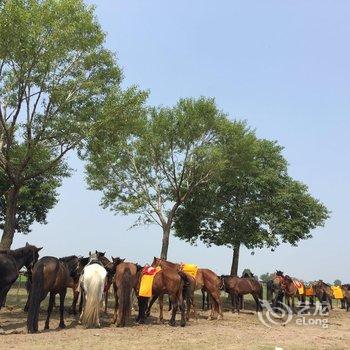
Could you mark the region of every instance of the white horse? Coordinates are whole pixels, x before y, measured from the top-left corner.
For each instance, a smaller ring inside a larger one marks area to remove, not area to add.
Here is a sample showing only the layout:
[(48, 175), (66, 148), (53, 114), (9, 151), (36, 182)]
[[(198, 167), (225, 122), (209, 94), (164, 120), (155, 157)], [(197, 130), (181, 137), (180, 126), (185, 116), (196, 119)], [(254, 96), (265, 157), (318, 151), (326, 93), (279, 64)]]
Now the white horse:
[(79, 283), (81, 294), (81, 298), (84, 298), (83, 306), (79, 321), (87, 327), (100, 327), (100, 320), (99, 316), (100, 308), (100, 304), (103, 299), (104, 288), (106, 282), (107, 272), (105, 268), (100, 264), (96, 254), (90, 254), (90, 260), (88, 264), (84, 267), (83, 272), (80, 278), (80, 283)]

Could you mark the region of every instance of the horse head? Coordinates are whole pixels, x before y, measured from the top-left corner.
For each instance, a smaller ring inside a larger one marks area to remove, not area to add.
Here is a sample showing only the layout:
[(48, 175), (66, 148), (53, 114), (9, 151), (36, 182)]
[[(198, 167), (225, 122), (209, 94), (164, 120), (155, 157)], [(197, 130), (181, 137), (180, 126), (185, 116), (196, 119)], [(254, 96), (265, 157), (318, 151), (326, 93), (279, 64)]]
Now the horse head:
[(39, 258), (39, 251), (43, 249), (43, 247), (39, 247), (39, 248), (33, 245), (28, 244), (28, 241), (23, 249), (23, 256), (25, 257), (24, 266), (26, 266), (27, 270), (33, 269), (32, 268), (38, 260)]
[(111, 258), (114, 266), (115, 267), (126, 260), (124, 259), (126, 258), (122, 259), (120, 257), (116, 257), (116, 258), (112, 256)]
[(162, 259), (160, 258), (154, 257), (153, 261), (151, 265), (152, 267), (156, 267), (161, 265)]

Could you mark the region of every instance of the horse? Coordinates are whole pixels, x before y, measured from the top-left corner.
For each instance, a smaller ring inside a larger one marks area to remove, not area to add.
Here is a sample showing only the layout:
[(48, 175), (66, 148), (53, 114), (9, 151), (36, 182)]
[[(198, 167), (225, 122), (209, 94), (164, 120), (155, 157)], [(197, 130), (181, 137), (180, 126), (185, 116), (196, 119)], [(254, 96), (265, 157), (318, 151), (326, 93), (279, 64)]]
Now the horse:
[[(77, 311), (76, 307), (79, 299), (80, 293), (79, 283), (79, 279), (77, 279), (72, 287), (73, 295), (73, 299), (72, 304), (70, 308), (69, 313), (74, 314), (72, 315), (77, 315)], [(82, 271), (84, 267), (88, 264), (89, 260), (89, 257), (79, 257), (79, 270)], [(82, 312), (83, 298), (80, 298), (79, 308), (78, 310), (80, 314)]]
[(79, 277), (79, 258), (76, 256), (71, 256), (58, 259), (55, 257), (47, 256), (40, 259), (34, 266), (32, 272), (32, 284), (29, 299), (29, 306), (27, 320), (27, 328), (29, 333), (34, 333), (38, 331), (38, 324), (40, 304), (46, 297), (50, 291), (49, 303), (47, 311), (47, 316), (45, 324), (45, 329), (49, 329), (49, 324), (50, 316), (54, 305), (56, 293), (60, 295), (60, 319), (59, 328), (65, 328), (64, 317), (64, 302), (67, 290), (67, 287), (73, 287)]
[(116, 323), (118, 327), (124, 327), (126, 324), (131, 313), (131, 297), (132, 289), (136, 290), (137, 280), (137, 274), (142, 268), (140, 265), (129, 262), (124, 262), (125, 259), (115, 258), (112, 257), (112, 260), (116, 267), (114, 276), (113, 281), (113, 288), (115, 300), (115, 306), (114, 310), (113, 323)]
[[(194, 298), (194, 292), (199, 289), (203, 289), (210, 294), (213, 304), (209, 318), (210, 319), (214, 319), (214, 313), (217, 312), (217, 319), (223, 318), (223, 316), (220, 298), (220, 280), (218, 276), (212, 271), (208, 269), (198, 269), (195, 279), (191, 275), (187, 275), (189, 279), (191, 292), (190, 290), (188, 305), (187, 310), (187, 321), (189, 318), (190, 310), (190, 306), (194, 307), (193, 308), (195, 317), (196, 317), (196, 312)], [(163, 259), (154, 257), (152, 264), (153, 268), (159, 266), (163, 268), (169, 268), (177, 271), (181, 271), (181, 264), (177, 264)], [(161, 295), (159, 300), (160, 306), (160, 319), (162, 319), (163, 315), (162, 299), (163, 295)], [(152, 306), (156, 299), (153, 297), (150, 303), (149, 308), (147, 312), (149, 314)]]
[[(181, 271), (178, 271), (172, 268), (163, 267), (154, 277), (152, 288), (152, 300), (158, 299), (158, 297), (168, 294), (172, 304), (172, 314), (168, 324), (174, 327), (176, 323), (175, 319), (178, 308), (180, 308), (181, 316), (180, 324), (182, 328), (186, 325), (185, 306), (184, 300), (190, 298), (190, 291), (189, 287), (191, 282), (189, 276), (185, 273)], [(139, 312), (136, 321), (141, 324), (145, 323), (146, 318), (149, 314), (150, 307), (148, 305), (149, 298), (139, 296), (138, 299)], [(136, 292), (139, 292), (142, 275), (143, 270), (140, 270), (137, 275), (137, 279)], [(161, 318), (162, 316), (163, 306), (162, 304), (163, 298), (159, 298), (159, 302), (161, 310)]]
[(273, 307), (276, 307), (279, 302), (280, 304), (283, 300), (283, 296), (284, 294), (282, 288), (282, 284), (284, 276), (283, 272), (277, 269), (275, 274), (271, 280), (267, 281), (267, 299)]
[(25, 247), (13, 250), (1, 250), (0, 253), (0, 310), (2, 306), (4, 306), (7, 294), (12, 285), (17, 279), (19, 275), (19, 271), (22, 267), (26, 267), (29, 274), (33, 266), (37, 261), (39, 257), (39, 252), (43, 247), (38, 248), (32, 245), (26, 243)]
[(91, 327), (95, 326), (100, 327), (99, 310), (100, 312), (100, 303), (102, 300), (107, 276), (107, 272), (98, 258), (97, 254), (89, 254), (89, 261), (83, 270), (79, 281), (79, 285), (81, 292), (82, 290), (81, 297), (84, 300), (79, 322), (87, 327)]
[(350, 305), (350, 284), (343, 284), (341, 287), (342, 291), (344, 296), (342, 300), (341, 299), (342, 305), (342, 309), (343, 307), (345, 310), (345, 306), (346, 307), (346, 311), (349, 311)]
[[(284, 275), (281, 284), (282, 293), (283, 291), (286, 301), (287, 305), (290, 306), (290, 298), (292, 301), (292, 308), (294, 311), (295, 307), (295, 297), (297, 297), (299, 301), (303, 302), (304, 304), (305, 300), (305, 285), (301, 282), (297, 280), (293, 279), (290, 276), (286, 275)], [(302, 287), (304, 291), (303, 293), (299, 293), (299, 288), (298, 290), (297, 284), (298, 284)]]
[[(326, 302), (329, 304), (331, 309), (333, 308), (332, 304), (333, 292), (331, 286), (327, 284), (321, 280), (318, 281), (313, 283), (312, 286), (315, 296), (319, 299), (320, 303), (322, 303)], [(328, 305), (326, 308), (327, 312), (328, 310)]]
[(106, 252), (100, 252), (96, 250), (95, 253), (97, 254), (98, 258), (103, 265), (107, 272), (107, 279), (105, 289), (105, 301), (104, 312), (107, 313), (108, 304), (109, 292), (111, 285), (112, 285), (116, 267), (114, 263), (108, 259), (105, 255)]
[(259, 299), (262, 299), (262, 295), (263, 291), (262, 285), (254, 278), (250, 277), (239, 277), (224, 275), (220, 277), (222, 284), (221, 289), (223, 290), (231, 296), (232, 304), (232, 312), (236, 311), (235, 310), (235, 306), (238, 313), (240, 312), (240, 296), (247, 294), (251, 294), (256, 302), (256, 310), (257, 312), (262, 310)]

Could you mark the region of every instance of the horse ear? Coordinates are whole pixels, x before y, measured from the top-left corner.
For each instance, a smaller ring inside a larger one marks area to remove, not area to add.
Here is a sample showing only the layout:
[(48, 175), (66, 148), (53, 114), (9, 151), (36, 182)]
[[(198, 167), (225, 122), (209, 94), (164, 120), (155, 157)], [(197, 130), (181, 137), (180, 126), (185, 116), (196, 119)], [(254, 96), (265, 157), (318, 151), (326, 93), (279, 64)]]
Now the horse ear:
[(30, 243), (26, 242), (26, 247), (30, 245), (28, 244)]
[(39, 247), (38, 249), (37, 247), (37, 252), (38, 252), (43, 249), (43, 247)]
[(123, 263), (125, 261), (125, 257), (124, 259), (120, 259)]
[(105, 256), (106, 252), (106, 251), (102, 253), (102, 256)]
[(89, 251), (89, 256), (91, 256), (91, 251)]

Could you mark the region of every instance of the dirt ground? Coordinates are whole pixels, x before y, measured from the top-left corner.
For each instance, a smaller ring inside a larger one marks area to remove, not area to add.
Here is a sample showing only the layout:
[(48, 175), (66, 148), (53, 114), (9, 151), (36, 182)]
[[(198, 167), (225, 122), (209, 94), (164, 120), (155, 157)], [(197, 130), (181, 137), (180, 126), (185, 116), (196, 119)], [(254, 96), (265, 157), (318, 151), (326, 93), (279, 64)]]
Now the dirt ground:
[[(317, 316), (327, 322), (327, 328), (314, 324), (310, 326), (309, 316), (304, 319), (304, 325), (298, 325), (297, 317), (293, 317), (290, 323), (284, 326), (280, 324), (267, 327), (261, 323), (256, 313), (252, 311), (245, 311), (239, 314), (233, 314), (225, 304), (224, 320), (207, 321), (208, 311), (200, 311), (198, 321), (192, 320), (183, 329), (178, 325), (172, 328), (166, 323), (160, 325), (157, 321), (157, 309), (155, 308), (147, 325), (137, 325), (132, 321), (129, 327), (117, 328), (109, 323), (113, 309), (109, 309), (108, 315), (102, 316), (102, 327), (98, 329), (86, 329), (77, 324), (77, 319), (66, 312), (66, 329), (58, 331), (58, 310), (54, 311), (51, 320), (51, 329), (43, 332), (46, 302), (42, 304), (38, 334), (26, 334), (26, 315), (21, 308), (25, 300), (25, 292), (12, 290), (7, 300), (7, 305), (19, 305), (13, 307), (7, 306), (0, 311), (0, 324), (5, 332), (0, 338), (0, 349), (34, 350), (51, 349), (105, 349), (223, 349), (273, 349), (277, 348), (288, 349), (350, 349), (350, 313), (340, 309), (336, 306), (329, 316)], [(165, 316), (166, 320), (170, 317), (166, 311)], [(66, 304), (70, 305), (70, 298)]]

